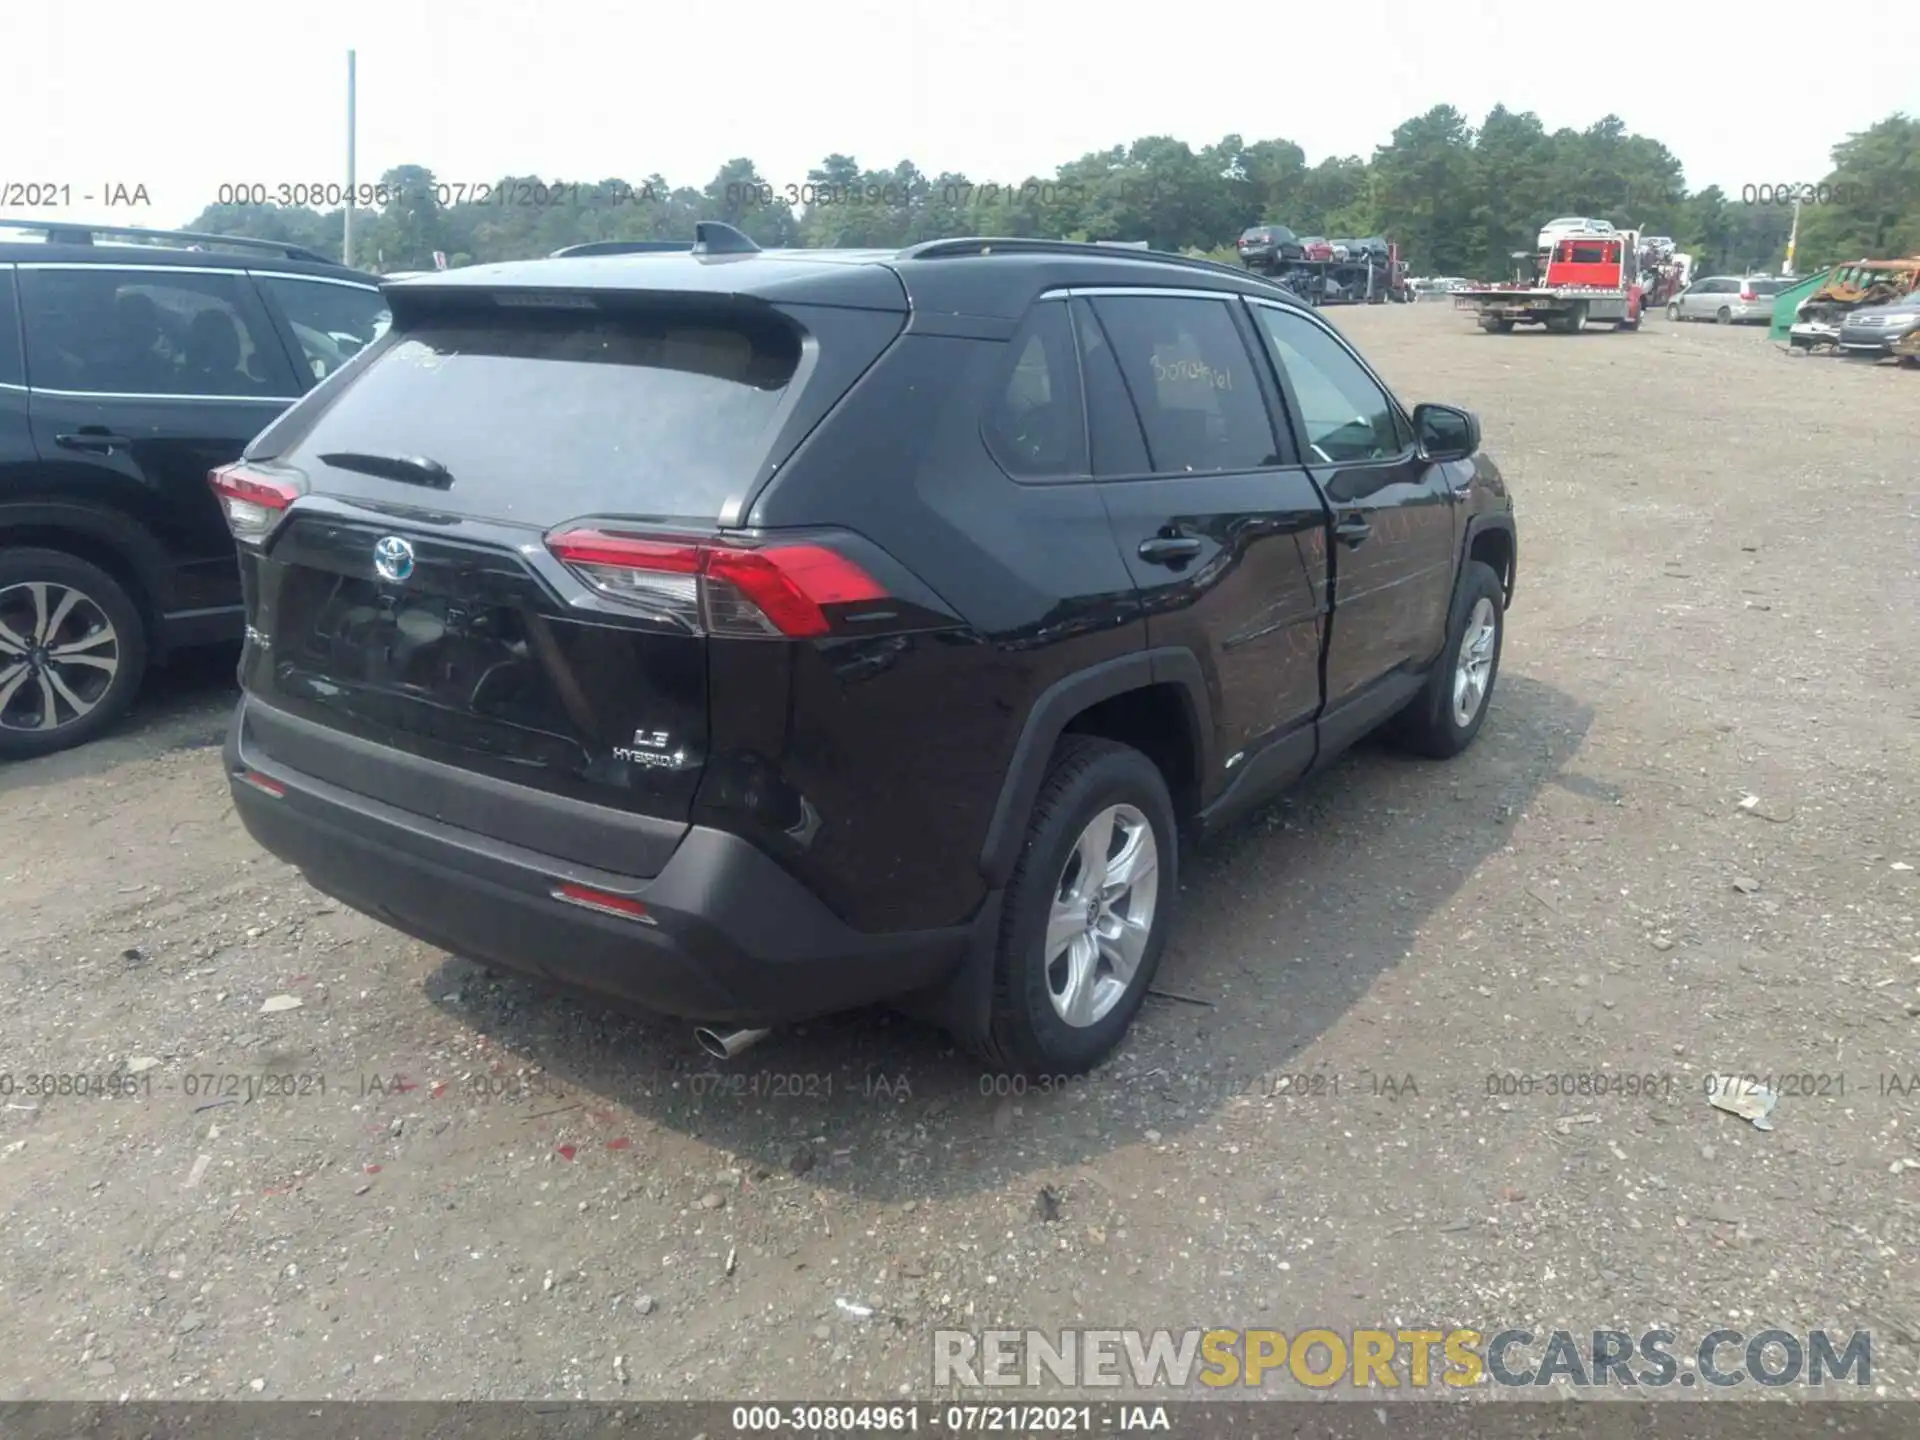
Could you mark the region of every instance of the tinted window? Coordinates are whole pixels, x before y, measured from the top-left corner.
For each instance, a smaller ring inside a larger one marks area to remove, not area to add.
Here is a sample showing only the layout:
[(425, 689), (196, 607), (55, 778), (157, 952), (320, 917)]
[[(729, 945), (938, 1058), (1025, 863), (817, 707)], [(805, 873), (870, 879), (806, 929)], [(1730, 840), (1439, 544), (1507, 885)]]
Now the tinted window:
[(14, 272), (9, 268), (0, 266), (0, 384), (24, 384), (24, 370), (19, 341), (18, 314), (14, 291)]
[(1774, 296), (1787, 286), (1785, 281), (1753, 281), (1749, 287), (1759, 296)]
[(446, 503), (507, 519), (523, 513), (536, 491), (542, 512), (615, 513), (712, 520), (755, 479), (801, 356), (799, 334), (778, 318), (656, 311), (614, 315), (528, 310), (508, 315), (433, 317), (387, 338), (385, 348), (320, 411), (292, 454), (313, 456), (340, 451), (431, 457), (456, 477)]
[(1249, 469), (1277, 463), (1268, 411), (1251, 367), (1251, 359), (1225, 301), (1173, 297), (1109, 296), (1093, 303), (1140, 417), (1153, 471), (1203, 473)]
[(387, 305), (377, 289), (281, 276), (256, 275), (256, 280), (282, 309), (303, 351), (302, 357), (314, 381), (324, 379), (356, 353), (384, 333), (391, 318)]
[(1357, 361), (1329, 333), (1307, 319), (1266, 306), (1254, 306), (1255, 316), (1276, 362), (1291, 383), (1300, 413), (1304, 439), (1319, 460), (1330, 462), (1364, 462), (1398, 457), (1411, 441), (1410, 432), (1388, 396)]
[(1038, 304), (1009, 346), (1011, 364), (1006, 381), (996, 392), (984, 425), (990, 451), (1009, 474), (1026, 479), (1087, 474), (1086, 433), (1072, 329), (1063, 300)]
[(1075, 323), (1080, 342), (1082, 370), (1089, 418), (1093, 473), (1105, 477), (1144, 474), (1151, 468), (1139, 419), (1105, 334), (1086, 300), (1073, 301)]
[(257, 302), (234, 275), (196, 272), (140, 271), (89, 267), (70, 270), (19, 270), (28, 374), (34, 387), (103, 393), (287, 398), (299, 388)]

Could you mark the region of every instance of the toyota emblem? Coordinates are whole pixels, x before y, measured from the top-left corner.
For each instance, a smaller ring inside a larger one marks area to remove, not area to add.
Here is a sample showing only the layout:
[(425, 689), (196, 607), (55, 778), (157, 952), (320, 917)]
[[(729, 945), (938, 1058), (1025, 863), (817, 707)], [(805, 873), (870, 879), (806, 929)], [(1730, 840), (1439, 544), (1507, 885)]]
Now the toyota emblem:
[(383, 579), (393, 582), (404, 582), (413, 572), (415, 558), (413, 548), (405, 539), (395, 536), (387, 536), (380, 539), (374, 547), (374, 561), (376, 570)]

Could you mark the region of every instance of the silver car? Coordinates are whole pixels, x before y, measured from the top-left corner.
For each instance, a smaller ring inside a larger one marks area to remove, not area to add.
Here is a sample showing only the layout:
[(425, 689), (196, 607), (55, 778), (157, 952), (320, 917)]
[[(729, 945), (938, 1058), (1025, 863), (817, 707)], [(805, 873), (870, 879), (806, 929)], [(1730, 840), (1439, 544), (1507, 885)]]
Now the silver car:
[(1850, 357), (1884, 359), (1891, 356), (1893, 345), (1920, 327), (1920, 290), (1898, 300), (1885, 304), (1859, 307), (1844, 315), (1836, 342), (1840, 351)]
[(1667, 304), (1668, 319), (1679, 321), (1715, 321), (1722, 324), (1757, 321), (1770, 323), (1773, 317), (1775, 296), (1795, 282), (1767, 277), (1714, 276), (1697, 280)]

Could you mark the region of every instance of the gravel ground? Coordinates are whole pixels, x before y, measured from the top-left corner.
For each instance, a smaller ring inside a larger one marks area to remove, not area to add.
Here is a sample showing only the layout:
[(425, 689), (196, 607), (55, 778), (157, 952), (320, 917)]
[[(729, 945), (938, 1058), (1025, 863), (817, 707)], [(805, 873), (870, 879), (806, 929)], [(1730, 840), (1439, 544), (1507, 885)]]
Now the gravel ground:
[[(0, 772), (0, 1069), (14, 1076), (0, 1112), (0, 1398), (884, 1397), (930, 1393), (936, 1327), (1474, 1325), (1480, 1328), (1869, 1329), (1882, 1394), (1920, 1397), (1920, 746), (1919, 376), (1778, 353), (1758, 330), (1650, 322), (1639, 334), (1485, 336), (1443, 304), (1334, 313), (1406, 395), (1474, 405), (1520, 507), (1520, 584), (1492, 715), (1473, 751), (1441, 765), (1369, 747), (1190, 862), (1158, 998), (1109, 1067), (1060, 1093), (1001, 1094), (934, 1032), (875, 1013), (778, 1035), (727, 1068), (705, 1060), (679, 1025), (625, 1018), (440, 954), (333, 905), (252, 845), (231, 814), (216, 750), (230, 698), (230, 654), (163, 676), (125, 731), (85, 750)], [(1766, 1133), (1704, 1102), (1712, 1071), (1792, 1076)], [(137, 1075), (131, 1097), (30, 1095), (41, 1072)], [(1550, 1075), (1650, 1076), (1643, 1093), (1550, 1094)], [(265, 1076), (292, 1076), (291, 1093), (246, 1093)]]

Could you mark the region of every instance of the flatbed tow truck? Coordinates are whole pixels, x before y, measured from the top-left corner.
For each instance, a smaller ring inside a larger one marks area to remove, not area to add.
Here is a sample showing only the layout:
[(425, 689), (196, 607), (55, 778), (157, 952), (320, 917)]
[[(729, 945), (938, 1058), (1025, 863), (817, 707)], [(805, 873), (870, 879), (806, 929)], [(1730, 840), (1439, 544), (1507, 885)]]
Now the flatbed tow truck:
[[(1560, 333), (1579, 333), (1591, 323), (1610, 323), (1618, 330), (1638, 330), (1646, 292), (1638, 267), (1639, 236), (1636, 231), (1608, 231), (1562, 233), (1532, 260), (1536, 278), (1454, 292), (1455, 309), (1476, 313), (1481, 328), (1489, 333), (1510, 333), (1517, 324), (1538, 324)], [(1516, 259), (1527, 261), (1524, 251)]]

